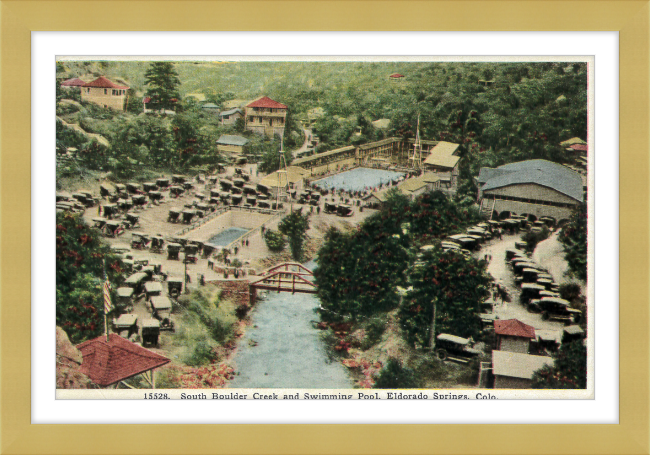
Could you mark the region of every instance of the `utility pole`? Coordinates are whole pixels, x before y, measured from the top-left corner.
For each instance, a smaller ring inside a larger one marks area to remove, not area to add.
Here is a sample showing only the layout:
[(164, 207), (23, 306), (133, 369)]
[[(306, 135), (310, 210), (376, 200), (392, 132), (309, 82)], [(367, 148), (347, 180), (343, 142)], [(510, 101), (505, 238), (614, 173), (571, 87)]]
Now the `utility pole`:
[(185, 290), (185, 294), (187, 294), (189, 293), (188, 284), (187, 264), (187, 260), (186, 253), (184, 253), (184, 274)]

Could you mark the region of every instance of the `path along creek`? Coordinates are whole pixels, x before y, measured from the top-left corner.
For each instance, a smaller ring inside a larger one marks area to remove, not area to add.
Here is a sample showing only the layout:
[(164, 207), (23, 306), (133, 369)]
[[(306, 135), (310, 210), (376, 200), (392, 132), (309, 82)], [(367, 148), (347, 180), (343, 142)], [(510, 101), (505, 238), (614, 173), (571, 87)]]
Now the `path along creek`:
[[(353, 388), (354, 384), (343, 364), (328, 359), (326, 348), (319, 334), (321, 330), (315, 329), (311, 321), (319, 321), (319, 317), (315, 310), (321, 304), (315, 295), (307, 294), (267, 291), (257, 303), (251, 315), (251, 325), (239, 342), (232, 363), (236, 375), (230, 383), (230, 388)], [(315, 263), (311, 260), (306, 266), (311, 269), (315, 268)]]

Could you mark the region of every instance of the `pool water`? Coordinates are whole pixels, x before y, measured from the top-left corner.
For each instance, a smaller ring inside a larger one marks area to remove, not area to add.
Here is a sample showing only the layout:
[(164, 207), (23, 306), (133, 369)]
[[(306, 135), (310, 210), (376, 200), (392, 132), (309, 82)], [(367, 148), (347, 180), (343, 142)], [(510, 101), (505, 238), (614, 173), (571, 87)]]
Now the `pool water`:
[(405, 174), (401, 172), (389, 171), (379, 169), (363, 168), (355, 168), (355, 169), (330, 176), (314, 182), (313, 185), (321, 189), (342, 189), (346, 191), (360, 191), (371, 190), (380, 185), (385, 184), (398, 179)]
[(210, 238), (207, 243), (216, 246), (226, 246), (240, 237), (250, 230), (242, 228), (236, 227), (231, 227), (226, 229), (218, 234)]

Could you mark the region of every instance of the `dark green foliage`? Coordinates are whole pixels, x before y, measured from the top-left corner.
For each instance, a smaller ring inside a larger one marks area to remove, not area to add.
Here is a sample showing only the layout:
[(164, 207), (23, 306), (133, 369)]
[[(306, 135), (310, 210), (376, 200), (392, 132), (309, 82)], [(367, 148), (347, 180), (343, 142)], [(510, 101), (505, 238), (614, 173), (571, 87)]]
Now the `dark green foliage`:
[(361, 349), (366, 350), (370, 348), (379, 342), (387, 327), (387, 322), (385, 316), (378, 316), (370, 319), (364, 326), (366, 334), (362, 342)]
[(586, 281), (587, 277), (587, 237), (588, 221), (586, 204), (583, 204), (580, 209), (573, 215), (568, 224), (564, 226), (559, 236), (559, 241), (563, 244), (566, 258), (571, 274), (581, 280)]
[(455, 251), (443, 251), (439, 246), (420, 254), (417, 261), (409, 271), (410, 279), (413, 290), (406, 295), (399, 314), (401, 326), (409, 343), (429, 347), (433, 317), (433, 306), (436, 305), (436, 334), (447, 333), (463, 337), (479, 338), (481, 330), (480, 304), (489, 294), (489, 287), (492, 280), (486, 269), (486, 263), (471, 257), (467, 257)]
[(421, 382), (415, 374), (413, 370), (407, 367), (403, 367), (395, 358), (390, 358), (385, 366), (381, 371), (373, 387), (376, 389), (404, 389), (421, 388)]
[(526, 244), (526, 252), (533, 252), (539, 242), (547, 239), (550, 235), (550, 231), (548, 227), (544, 226), (541, 231), (537, 232), (529, 231), (522, 235), (522, 239)]
[(269, 229), (265, 231), (264, 239), (266, 244), (269, 249), (274, 252), (279, 252), (284, 250), (286, 243), (284, 236), (280, 233)]
[(388, 199), (379, 212), (367, 218), (355, 233), (345, 233), (332, 229), (326, 234), (324, 243), (319, 252), (319, 266), (314, 272), (318, 287), (319, 296), (324, 308), (340, 315), (366, 315), (395, 308), (400, 301), (395, 288), (406, 283), (406, 271), (413, 259), (409, 250), (443, 235), (455, 232), (480, 219), (476, 209), (466, 207), (449, 199), (441, 192), (426, 193), (412, 202), (396, 190), (388, 192)]
[(288, 105), (288, 112), (285, 120), (284, 137), (283, 136), (284, 144), (284, 148), (287, 150), (293, 150), (299, 148), (303, 143), (305, 139), (304, 132), (300, 124), (295, 121), (295, 116), (292, 106)]
[(166, 110), (174, 110), (180, 97), (178, 90), (180, 84), (180, 80), (172, 62), (151, 62), (149, 67), (145, 74), (145, 82), (147, 86), (146, 96), (151, 98), (149, 106), (153, 111)]
[[(282, 164), (283, 167), (285, 163), (281, 163), (280, 154), (280, 141), (277, 140), (277, 137), (270, 138), (263, 136), (254, 135), (251, 138), (250, 150), (257, 154), (261, 154), (261, 161), (259, 165), (259, 171), (263, 173), (271, 173), (279, 169)], [(293, 155), (286, 146), (284, 149), (284, 157), (288, 166), (293, 159)]]
[[(99, 231), (85, 224), (81, 216), (58, 212), (56, 228), (56, 323), (66, 331), (72, 343), (76, 344), (99, 335), (104, 331), (103, 314), (104, 303), (102, 287), (104, 282), (103, 274), (105, 259), (107, 275), (114, 291), (124, 281), (120, 259), (111, 253), (109, 247), (101, 241), (101, 235)], [(116, 302), (114, 294), (112, 302)]]
[(580, 341), (574, 341), (562, 345), (557, 354), (553, 354), (554, 362), (554, 367), (546, 367), (534, 373), (532, 388), (539, 389), (585, 389), (587, 384), (587, 351), (585, 345)]
[(324, 308), (337, 314), (355, 317), (395, 308), (399, 301), (395, 287), (402, 284), (409, 259), (408, 247), (409, 243), (408, 235), (404, 233), (401, 226), (406, 214), (402, 203), (408, 204), (408, 200), (404, 201), (400, 195), (390, 200), (382, 210), (366, 219), (355, 233), (343, 233), (333, 228), (326, 233), (324, 243), (319, 252), (319, 265), (314, 274), (318, 287), (318, 293)]
[(294, 211), (282, 219), (278, 226), (279, 232), (287, 236), (292, 256), (293, 259), (299, 262), (301, 261), (303, 250), (303, 244), (307, 237), (306, 233), (309, 228), (309, 214), (302, 214), (301, 211)]

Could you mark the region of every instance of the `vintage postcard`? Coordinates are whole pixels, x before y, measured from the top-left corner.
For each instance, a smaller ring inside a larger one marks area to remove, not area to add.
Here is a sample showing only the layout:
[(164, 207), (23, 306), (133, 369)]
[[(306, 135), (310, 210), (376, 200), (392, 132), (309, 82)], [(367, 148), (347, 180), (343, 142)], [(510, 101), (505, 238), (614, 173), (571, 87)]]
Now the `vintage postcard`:
[(56, 394), (59, 399), (110, 398), (120, 399), (267, 400), (593, 398), (594, 310), (591, 277), (593, 218), (593, 59), (589, 57), (447, 58), (276, 58), (272, 59), (188, 57), (163, 58), (61, 57), (56, 62), (56, 223), (56, 341)]

